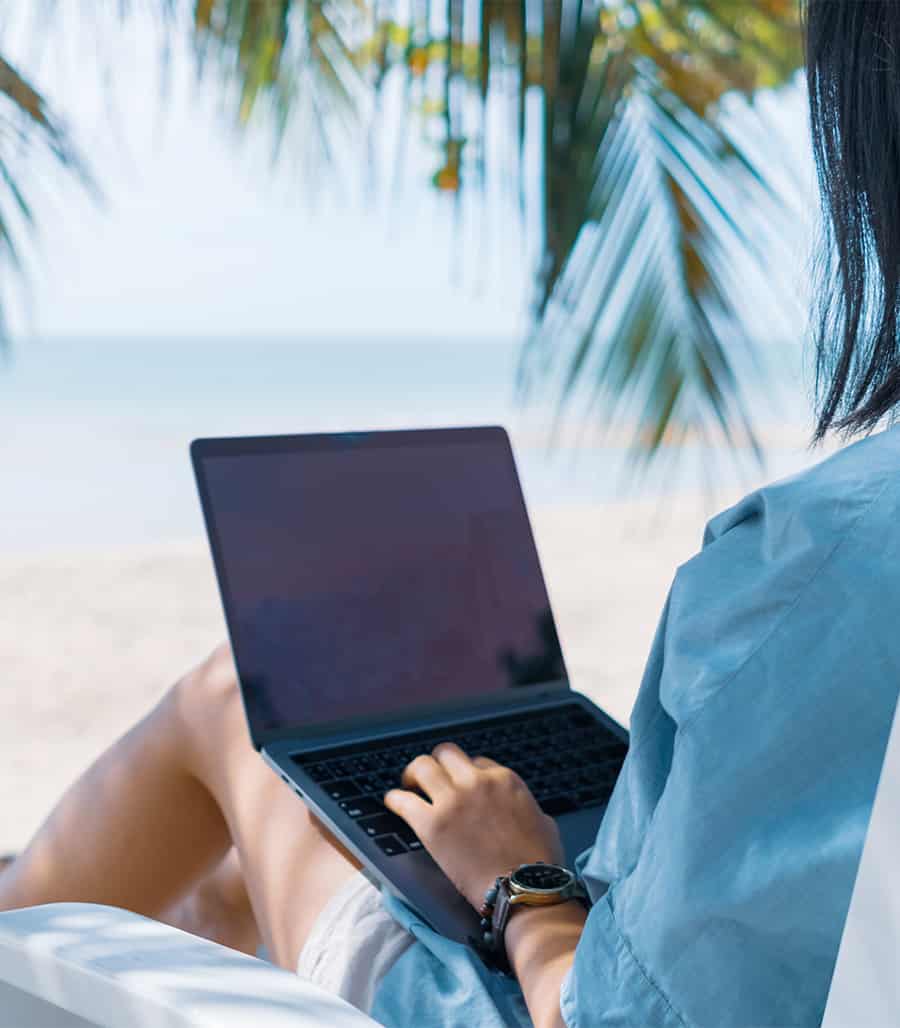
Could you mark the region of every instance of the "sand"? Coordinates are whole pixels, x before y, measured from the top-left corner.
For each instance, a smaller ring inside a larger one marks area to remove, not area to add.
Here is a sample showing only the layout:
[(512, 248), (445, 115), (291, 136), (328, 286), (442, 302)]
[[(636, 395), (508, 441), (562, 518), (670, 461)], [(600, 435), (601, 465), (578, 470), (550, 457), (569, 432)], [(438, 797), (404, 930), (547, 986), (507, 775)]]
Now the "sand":
[[(223, 623), (205, 540), (145, 548), (0, 558), (0, 655), (4, 678), (0, 693), (0, 851), (21, 848), (74, 776), (142, 714), (180, 674), (208, 652), (223, 636)], [(626, 723), (662, 604), (677, 565), (698, 549), (709, 506), (698, 501), (684, 501), (663, 511), (657, 503), (620, 502), (599, 507), (543, 509), (533, 512), (535, 530), (573, 684)]]

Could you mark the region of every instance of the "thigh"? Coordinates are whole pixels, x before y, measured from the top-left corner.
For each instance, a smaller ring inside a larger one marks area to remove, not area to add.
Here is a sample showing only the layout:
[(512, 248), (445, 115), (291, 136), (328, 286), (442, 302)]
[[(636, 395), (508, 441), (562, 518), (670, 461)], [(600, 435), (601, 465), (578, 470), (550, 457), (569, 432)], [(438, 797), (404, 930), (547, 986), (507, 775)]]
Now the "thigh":
[(249, 737), (230, 652), (224, 647), (176, 687), (170, 700), (178, 705), (178, 721), (186, 735), (184, 753), (190, 769), (212, 794), (221, 809), (240, 859), (250, 900), (264, 942), (278, 965), (294, 970), (300, 952), (320, 911), (360, 865), (327, 831), (302, 802), (256, 752)]

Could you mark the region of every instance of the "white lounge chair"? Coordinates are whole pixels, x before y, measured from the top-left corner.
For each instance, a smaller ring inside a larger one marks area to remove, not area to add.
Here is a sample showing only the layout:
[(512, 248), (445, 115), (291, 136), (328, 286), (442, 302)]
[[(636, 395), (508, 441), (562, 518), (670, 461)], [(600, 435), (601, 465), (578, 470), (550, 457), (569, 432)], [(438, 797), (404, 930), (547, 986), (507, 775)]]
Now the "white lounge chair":
[(272, 965), (123, 910), (84, 904), (58, 904), (0, 913), (0, 1028), (196, 1028), (373, 1028), (376, 1023), (345, 1002)]

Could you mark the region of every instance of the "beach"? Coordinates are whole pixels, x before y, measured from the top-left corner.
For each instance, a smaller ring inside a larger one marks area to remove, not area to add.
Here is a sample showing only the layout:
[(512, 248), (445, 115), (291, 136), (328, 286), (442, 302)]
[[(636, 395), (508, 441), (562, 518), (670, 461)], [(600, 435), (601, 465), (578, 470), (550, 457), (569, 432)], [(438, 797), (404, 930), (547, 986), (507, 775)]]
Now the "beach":
[[(224, 638), (223, 620), (205, 540), (0, 556), (0, 596), (6, 616), (0, 618), (0, 650), (5, 671), (0, 697), (0, 852), (21, 848), (71, 780), (148, 709), (176, 679)], [(602, 504), (538, 507), (532, 513), (535, 532), (573, 684), (626, 724), (661, 608), (676, 567), (698, 549), (710, 505), (697, 498), (661, 507), (658, 501), (621, 501)]]
[[(675, 567), (698, 550), (705, 520), (761, 481), (791, 473), (809, 463), (804, 431), (781, 421), (769, 421), (766, 471), (738, 476), (731, 455), (693, 450), (678, 455), (680, 478), (672, 482), (668, 455), (632, 489), (622, 477), (628, 465), (624, 438), (575, 446), (550, 439), (538, 410), (522, 409), (513, 398), (516, 346), (375, 341), (127, 340), (41, 342), (18, 348), (0, 381), (0, 657), (4, 671), (0, 695), (0, 851), (21, 848), (68, 783), (100, 752), (148, 710), (166, 688), (224, 638), (224, 627), (188, 458), (188, 443), (196, 436), (344, 430), (353, 428), (504, 423), (509, 426), (573, 684), (625, 723)], [(715, 494), (700, 488), (712, 467)], [(803, 409), (798, 395), (784, 409), (795, 414)]]

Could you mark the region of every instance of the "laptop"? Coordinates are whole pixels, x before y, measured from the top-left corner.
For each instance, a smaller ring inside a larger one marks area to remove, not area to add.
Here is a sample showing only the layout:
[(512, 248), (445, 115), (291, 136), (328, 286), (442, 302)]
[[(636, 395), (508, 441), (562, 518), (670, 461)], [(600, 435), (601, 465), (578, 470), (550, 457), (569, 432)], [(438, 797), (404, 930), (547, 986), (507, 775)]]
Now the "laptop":
[(196, 440), (191, 454), (252, 741), (267, 762), (364, 866), (371, 877), (416, 910), (436, 931), (463, 943), (478, 938), (478, 918), (403, 821), (385, 809), (381, 799), (411, 760), (447, 740), (513, 768), (526, 782), (545, 811), (557, 820), (569, 864), (594, 838), (628, 748), (627, 731), (570, 685), (508, 436), (500, 427), (463, 428)]

